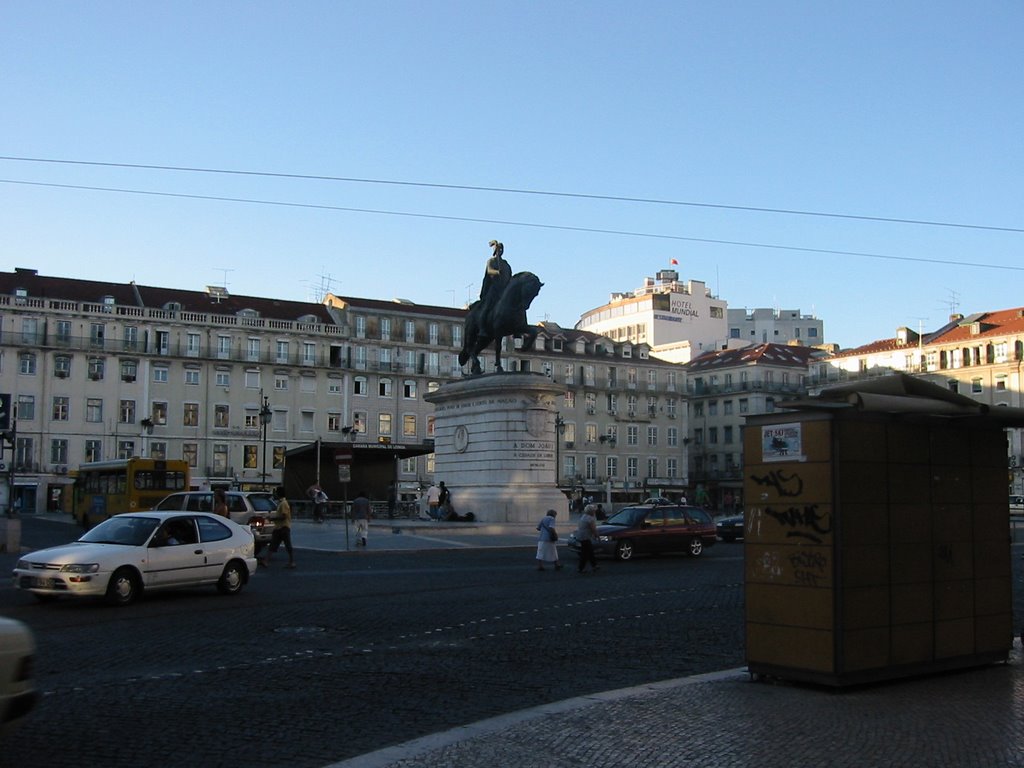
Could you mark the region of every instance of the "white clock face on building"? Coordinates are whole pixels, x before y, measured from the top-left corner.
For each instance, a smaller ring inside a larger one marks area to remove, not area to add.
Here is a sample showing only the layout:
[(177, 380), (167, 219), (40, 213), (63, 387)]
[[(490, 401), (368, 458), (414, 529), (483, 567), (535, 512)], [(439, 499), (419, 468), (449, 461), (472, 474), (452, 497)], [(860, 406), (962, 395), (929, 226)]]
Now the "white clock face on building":
[(455, 429), (454, 436), (454, 447), (456, 452), (461, 453), (467, 450), (469, 442), (469, 435), (468, 430), (464, 425), (460, 425)]

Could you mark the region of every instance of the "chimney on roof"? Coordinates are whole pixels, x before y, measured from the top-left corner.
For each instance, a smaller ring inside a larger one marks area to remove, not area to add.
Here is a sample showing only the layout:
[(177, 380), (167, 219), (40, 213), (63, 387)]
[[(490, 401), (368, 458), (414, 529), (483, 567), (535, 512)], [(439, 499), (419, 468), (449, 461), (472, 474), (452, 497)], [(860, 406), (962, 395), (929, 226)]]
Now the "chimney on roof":
[(964, 315), (960, 313), (954, 313), (950, 315), (950, 322), (958, 322), (964, 319)]

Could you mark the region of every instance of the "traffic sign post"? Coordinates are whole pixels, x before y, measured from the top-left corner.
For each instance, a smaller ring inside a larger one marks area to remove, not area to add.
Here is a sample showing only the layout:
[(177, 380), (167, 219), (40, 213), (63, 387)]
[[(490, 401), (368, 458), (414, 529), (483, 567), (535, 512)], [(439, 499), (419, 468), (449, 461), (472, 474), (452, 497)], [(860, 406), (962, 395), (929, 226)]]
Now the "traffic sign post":
[(352, 447), (344, 446), (335, 449), (335, 459), (338, 469), (338, 478), (343, 490), (343, 504), (342, 511), (345, 522), (346, 540), (346, 550), (350, 549), (350, 542), (349, 538), (350, 534), (347, 495), (347, 487), (351, 479)]
[(349, 483), (351, 480), (351, 471), (352, 453), (351, 448), (337, 448), (335, 451), (335, 459), (338, 469), (338, 479), (340, 483)]

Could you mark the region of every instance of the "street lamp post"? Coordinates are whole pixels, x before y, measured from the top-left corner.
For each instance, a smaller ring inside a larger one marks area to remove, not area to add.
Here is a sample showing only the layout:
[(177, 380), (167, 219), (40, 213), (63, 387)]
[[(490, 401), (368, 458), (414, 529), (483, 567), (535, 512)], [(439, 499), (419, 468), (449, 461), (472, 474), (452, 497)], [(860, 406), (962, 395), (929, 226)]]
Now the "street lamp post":
[(266, 465), (267, 458), (266, 454), (267, 446), (267, 429), (272, 417), (272, 411), (269, 405), (268, 397), (264, 395), (261, 389), (262, 406), (259, 412), (259, 417), (262, 430), (262, 470), (261, 477), (263, 490), (266, 490), (267, 485), (266, 481), (268, 474), (266, 470), (267, 464)]
[(556, 488), (560, 487), (560, 453), (561, 437), (564, 433), (565, 429), (565, 423), (558, 412), (556, 412), (554, 424), (556, 433), (555, 437), (556, 457)]

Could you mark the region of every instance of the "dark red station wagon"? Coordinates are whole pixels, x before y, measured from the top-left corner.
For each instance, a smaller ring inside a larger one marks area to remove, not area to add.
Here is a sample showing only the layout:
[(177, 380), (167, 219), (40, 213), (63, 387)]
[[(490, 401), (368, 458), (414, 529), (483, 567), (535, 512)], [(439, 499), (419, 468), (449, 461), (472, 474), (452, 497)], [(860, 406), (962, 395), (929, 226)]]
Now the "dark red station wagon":
[[(658, 504), (626, 507), (613, 515), (597, 527), (599, 540), (594, 545), (595, 554), (611, 556), (619, 560), (630, 560), (636, 553), (686, 552), (693, 556), (699, 556), (705, 548), (713, 545), (716, 540), (716, 528), (713, 520), (705, 510), (691, 506)], [(568, 540), (568, 547), (576, 551), (580, 547), (573, 533)]]

